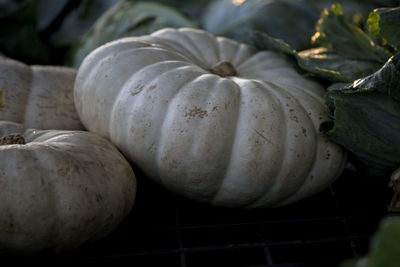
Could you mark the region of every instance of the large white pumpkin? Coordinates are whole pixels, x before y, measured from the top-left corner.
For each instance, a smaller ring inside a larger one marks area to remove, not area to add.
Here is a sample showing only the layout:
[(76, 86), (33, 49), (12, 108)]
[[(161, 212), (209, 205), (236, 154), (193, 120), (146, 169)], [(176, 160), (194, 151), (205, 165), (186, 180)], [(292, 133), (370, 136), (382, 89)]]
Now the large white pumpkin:
[(173, 29), (168, 28), (156, 32), (148, 36), (125, 38), (104, 45), (92, 52), (83, 62), (78, 72), (75, 85), (74, 96), (78, 114), (87, 129), (108, 137), (125, 155), (128, 159), (138, 166), (150, 177), (175, 192), (195, 200), (223, 206), (262, 207), (284, 205), (314, 194), (326, 188), (340, 175), (346, 160), (344, 151), (337, 145), (322, 138), (318, 130), (319, 124), (329, 118), (323, 98), (324, 90), (320, 85), (299, 75), (287, 62), (274, 52), (257, 52), (248, 46), (229, 39), (214, 36), (204, 31), (189, 28)]
[(60, 252), (77, 248), (87, 242), (97, 240), (109, 234), (126, 218), (133, 206), (136, 193), (136, 179), (130, 164), (125, 159), (121, 153), (106, 139), (95, 134), (83, 131), (35, 130), (25, 130), (21, 124), (0, 121), (0, 204), (0, 250), (6, 250), (16, 253), (30, 253), (48, 251)]
[(73, 97), (73, 89), (76, 73), (74, 69), (65, 67), (53, 66), (43, 66), (37, 65), (29, 66), (21, 62), (12, 59), (4, 58), (0, 58), (0, 120), (12, 121), (24, 124), (26, 127), (44, 129), (83, 130), (84, 128), (80, 121), (76, 112)]

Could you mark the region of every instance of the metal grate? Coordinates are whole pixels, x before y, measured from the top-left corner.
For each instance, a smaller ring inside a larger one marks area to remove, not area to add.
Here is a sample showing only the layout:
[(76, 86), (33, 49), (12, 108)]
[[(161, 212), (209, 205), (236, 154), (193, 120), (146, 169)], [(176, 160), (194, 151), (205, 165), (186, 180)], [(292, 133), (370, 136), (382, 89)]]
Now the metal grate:
[(211, 207), (193, 202), (170, 193), (164, 189), (139, 175), (137, 171), (139, 189), (135, 206), (131, 214), (114, 233), (102, 240), (85, 246), (75, 251), (58, 255), (48, 255), (20, 256), (0, 255), (5, 260), (35, 262), (56, 264), (65, 263), (121, 263), (127, 261), (135, 266), (174, 266), (181, 267), (214, 266), (265, 266), (288, 267), (313, 266), (336, 266), (344, 260), (365, 254), (368, 250), (370, 239), (382, 217), (387, 215), (387, 204), (390, 198), (391, 190), (387, 185), (387, 181), (376, 180), (360, 177), (347, 170), (332, 187), (313, 197), (285, 207), (272, 209), (244, 210)]

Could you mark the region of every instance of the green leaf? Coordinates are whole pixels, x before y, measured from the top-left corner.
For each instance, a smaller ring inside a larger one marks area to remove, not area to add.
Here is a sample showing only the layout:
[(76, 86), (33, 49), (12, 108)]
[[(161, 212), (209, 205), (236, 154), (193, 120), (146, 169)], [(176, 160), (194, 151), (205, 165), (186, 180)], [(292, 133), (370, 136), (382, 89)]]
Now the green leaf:
[(248, 38), (247, 42), (258, 49), (259, 50), (268, 50), (277, 52), (285, 54), (290, 56), (297, 57), (297, 54), (296, 50), (292, 49), (291, 46), (284, 41), (280, 39), (271, 37), (267, 34), (260, 31), (252, 30), (254, 31), (249, 32)]
[(270, 50), (278, 52), (288, 56), (290, 61), (294, 64), (296, 68), (299, 68), (310, 76), (314, 76), (323, 78), (333, 82), (351, 82), (374, 72), (381, 67), (381, 64), (374, 62), (362, 60), (349, 59), (334, 52), (330, 49), (323, 47), (314, 48), (298, 52), (294, 50), (286, 43), (282, 40), (270, 37), (269, 35), (258, 31), (252, 31), (249, 35), (247, 42), (260, 50)]
[(178, 11), (170, 7), (158, 3), (148, 2), (141, 2), (121, 1), (99, 18), (88, 33), (83, 36), (73, 47), (69, 54), (70, 60), (69, 64), (78, 67), (85, 56), (98, 47), (110, 41), (129, 36), (137, 36), (149, 34), (159, 29), (167, 27), (195, 27), (195, 25)]
[(354, 259), (345, 262), (340, 265), (340, 267), (398, 267), (400, 260), (400, 217), (384, 217), (380, 223), (376, 232), (373, 237), (372, 241), (370, 243), (370, 249), (368, 254), (362, 258), (358, 259)]
[(325, 9), (322, 13), (316, 27), (316, 32), (313, 37), (312, 40), (315, 44), (332, 49), (337, 54), (347, 59), (367, 61), (383, 64), (391, 55), (391, 53), (378, 45), (364, 32), (357, 26), (346, 22), (343, 15), (343, 11), (340, 5), (336, 4), (337, 5), (332, 5), (331, 9)]
[(331, 140), (340, 144), (353, 153), (364, 163), (369, 173), (378, 176), (389, 175), (400, 163), (400, 103), (399, 99), (400, 85), (400, 73), (396, 65), (399, 61), (400, 53), (392, 58), (378, 71), (372, 75), (354, 82), (351, 86), (339, 89), (338, 88), (329, 90), (326, 95), (327, 104), (332, 113), (334, 120), (322, 124), (320, 129), (323, 135)]
[(374, 90), (386, 94), (396, 100), (400, 102), (400, 52), (395, 55), (396, 56), (391, 57), (385, 65), (379, 70), (375, 73), (369, 76), (362, 79), (356, 80), (351, 87), (352, 90), (367, 90), (371, 91)]
[(351, 82), (354, 80), (374, 72), (382, 65), (371, 61), (350, 59), (338, 54), (327, 48), (321, 47), (302, 51), (298, 53), (298, 62), (301, 68), (314, 75), (315, 76), (324, 78), (333, 82)]
[(370, 34), (375, 37), (380, 36), (385, 42), (393, 47), (397, 52), (400, 48), (400, 7), (395, 8), (380, 8), (376, 9), (369, 15), (368, 22)]

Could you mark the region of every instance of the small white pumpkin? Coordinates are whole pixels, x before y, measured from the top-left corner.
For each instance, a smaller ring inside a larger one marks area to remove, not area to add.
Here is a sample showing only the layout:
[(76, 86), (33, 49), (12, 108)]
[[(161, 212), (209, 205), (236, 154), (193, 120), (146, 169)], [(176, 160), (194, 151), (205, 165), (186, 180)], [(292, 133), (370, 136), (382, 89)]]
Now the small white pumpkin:
[(30, 253), (46, 251), (60, 252), (74, 249), (87, 242), (102, 238), (112, 232), (125, 218), (132, 209), (136, 193), (136, 178), (130, 165), (116, 148), (110, 142), (98, 135), (83, 131), (37, 130), (25, 130), (21, 124), (10, 122), (0, 121), (0, 128), (1, 143), (0, 152), (0, 250), (8, 250), (15, 253)]
[(330, 118), (323, 100), (324, 90), (322, 86), (299, 75), (287, 62), (274, 52), (257, 52), (248, 46), (226, 38), (216, 37), (202, 30), (183, 28), (160, 30), (148, 36), (125, 38), (107, 44), (93, 51), (83, 62), (77, 74), (74, 92), (75, 103), (82, 122), (89, 131), (96, 132), (111, 139), (130, 161), (137, 165), (150, 177), (173, 191), (198, 201), (224, 206), (263, 207), (284, 205), (312, 195), (328, 187), (342, 172), (346, 159), (345, 153), (339, 146), (324, 139), (318, 132), (319, 124)]
[(29, 66), (21, 62), (12, 59), (4, 58), (0, 58), (0, 120), (12, 121), (21, 123), (30, 128), (49, 129), (78, 130), (83, 130), (84, 128), (80, 121), (76, 112), (73, 97), (73, 87), (76, 74), (75, 70), (71, 68), (54, 66), (41, 66), (37, 65)]

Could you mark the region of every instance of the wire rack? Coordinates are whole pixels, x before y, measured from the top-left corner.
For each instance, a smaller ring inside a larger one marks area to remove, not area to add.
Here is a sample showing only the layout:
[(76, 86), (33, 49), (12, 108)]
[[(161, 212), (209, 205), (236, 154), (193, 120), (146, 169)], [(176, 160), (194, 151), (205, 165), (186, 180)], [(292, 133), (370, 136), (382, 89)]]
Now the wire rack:
[(128, 263), (133, 266), (174, 266), (181, 267), (214, 266), (274, 266), (279, 267), (328, 266), (338, 266), (340, 262), (350, 258), (362, 256), (368, 251), (370, 239), (382, 218), (387, 215), (387, 205), (390, 200), (391, 190), (387, 185), (387, 181), (362, 178), (347, 169), (339, 180), (328, 189), (315, 196), (285, 207), (270, 209), (247, 210), (212, 207), (185, 199), (169, 192), (147, 179), (137, 171), (138, 181), (138, 194), (134, 209), (125, 221), (110, 235), (102, 240), (87, 244), (74, 251), (57, 255), (46, 254), (26, 256), (0, 255), (0, 259), (16, 262), (62, 264), (87, 263)]

